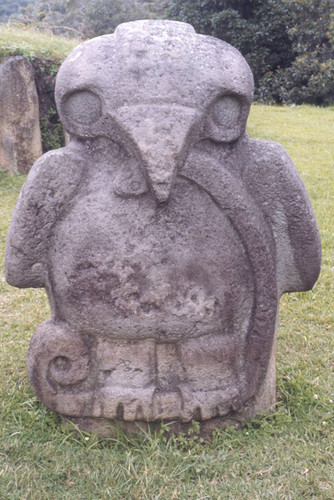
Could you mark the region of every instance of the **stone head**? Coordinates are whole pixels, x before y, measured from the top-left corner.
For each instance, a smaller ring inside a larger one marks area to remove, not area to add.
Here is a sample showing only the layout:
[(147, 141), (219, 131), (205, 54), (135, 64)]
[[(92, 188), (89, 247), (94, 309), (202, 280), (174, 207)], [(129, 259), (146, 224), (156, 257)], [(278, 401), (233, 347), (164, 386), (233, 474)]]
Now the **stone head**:
[(71, 136), (86, 139), (104, 137), (123, 145), (132, 151), (142, 163), (158, 201), (164, 201), (168, 198), (176, 172), (193, 145), (204, 139), (224, 144), (233, 143), (244, 133), (253, 93), (253, 79), (251, 71), (242, 55), (234, 48), (221, 40), (196, 34), (192, 26), (184, 23), (168, 21), (139, 21), (120, 25), (112, 35), (105, 35), (83, 43), (71, 53), (62, 66), (57, 77), (56, 94), (57, 105), (62, 122)]

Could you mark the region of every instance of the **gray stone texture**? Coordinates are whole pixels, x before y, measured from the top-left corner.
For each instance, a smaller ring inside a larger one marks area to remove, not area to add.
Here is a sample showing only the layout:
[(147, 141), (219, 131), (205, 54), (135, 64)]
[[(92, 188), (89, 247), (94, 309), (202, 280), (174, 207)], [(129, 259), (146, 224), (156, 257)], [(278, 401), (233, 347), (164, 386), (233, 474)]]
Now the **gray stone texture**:
[(18, 56), (7, 58), (0, 66), (0, 168), (7, 170), (12, 173), (26, 173), (30, 171), (31, 166), (42, 154), (41, 138), (39, 120), (39, 108), (37, 92), (34, 77), (33, 69), (30, 63), (24, 57)]
[(139, 21), (120, 25), (114, 34), (95, 38), (77, 47), (64, 62), (57, 77), (56, 96), (59, 115), (72, 140), (65, 148), (45, 154), (34, 165), (23, 188), (13, 216), (6, 249), (6, 275), (9, 283), (18, 287), (45, 287), (51, 304), (52, 318), (38, 327), (30, 343), (27, 366), (29, 379), (37, 395), (47, 406), (78, 423), (80, 427), (102, 432), (117, 419), (127, 431), (162, 421), (175, 421), (174, 430), (185, 430), (194, 418), (200, 421), (203, 432), (271, 408), (275, 402), (275, 367), (277, 311), (280, 296), (285, 292), (310, 290), (318, 277), (321, 257), (320, 240), (312, 208), (300, 176), (284, 149), (277, 143), (250, 139), (244, 132), (253, 94), (253, 78), (247, 63), (237, 50), (216, 38), (196, 34), (191, 25), (167, 21)]

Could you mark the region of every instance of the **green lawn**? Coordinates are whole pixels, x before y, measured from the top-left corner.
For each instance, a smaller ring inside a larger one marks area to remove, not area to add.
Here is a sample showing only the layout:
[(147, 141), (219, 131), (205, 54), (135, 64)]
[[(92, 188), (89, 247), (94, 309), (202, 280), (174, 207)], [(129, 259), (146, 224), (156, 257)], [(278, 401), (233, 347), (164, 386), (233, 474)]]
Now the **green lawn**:
[(0, 327), (1, 331), (0, 434), (0, 499), (123, 499), (127, 500), (214, 499), (317, 499), (334, 500), (334, 338), (333, 334), (334, 206), (334, 108), (323, 109), (303, 106), (291, 108), (272, 107), (256, 105), (252, 109), (248, 130), (251, 137), (276, 140), (286, 148), (301, 174), (313, 203), (323, 242), (323, 263), (320, 279), (312, 292), (286, 295), (281, 299), (277, 368), (278, 406), (274, 414), (257, 418), (244, 429), (217, 432), (211, 444), (198, 442), (195, 431), (192, 439), (181, 436), (167, 440), (163, 434), (130, 438), (120, 435), (108, 441), (84, 434), (75, 434), (62, 424), (58, 417), (37, 401), (28, 384), (25, 372), (25, 359), (29, 341), (36, 326), (48, 317), (49, 310), (43, 291), (14, 289), (5, 283), (3, 268), (3, 252), (9, 221), (24, 177), (1, 174), (0, 227)]
[(6, 57), (17, 55), (24, 55), (27, 59), (32, 59), (36, 57), (48, 58), (58, 63), (62, 61), (79, 43), (79, 41), (58, 36), (56, 36), (49, 32), (41, 32), (33, 29), (25, 28), (21, 25), (16, 26), (15, 24), (0, 24), (0, 61)]

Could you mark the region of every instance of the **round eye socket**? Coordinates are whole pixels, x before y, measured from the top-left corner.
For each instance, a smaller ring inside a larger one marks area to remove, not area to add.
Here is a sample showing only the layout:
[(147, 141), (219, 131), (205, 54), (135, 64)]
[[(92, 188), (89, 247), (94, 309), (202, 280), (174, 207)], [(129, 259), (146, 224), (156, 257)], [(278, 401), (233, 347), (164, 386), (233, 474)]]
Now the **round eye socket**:
[(203, 123), (203, 132), (206, 137), (218, 142), (224, 142), (229, 143), (234, 141), (239, 138), (245, 125), (242, 116), (242, 102), (238, 96), (230, 95), (226, 95), (219, 98), (211, 104), (206, 117)]
[(93, 92), (84, 90), (80, 90), (73, 93), (66, 98), (64, 105), (64, 111), (68, 119), (77, 123), (84, 125), (89, 125), (95, 123), (100, 117), (102, 113), (102, 106), (100, 98)]
[(212, 117), (215, 124), (219, 126), (227, 126), (232, 127), (236, 125), (239, 119), (240, 113), (240, 102), (236, 97), (232, 96), (224, 96), (215, 102), (212, 109)]

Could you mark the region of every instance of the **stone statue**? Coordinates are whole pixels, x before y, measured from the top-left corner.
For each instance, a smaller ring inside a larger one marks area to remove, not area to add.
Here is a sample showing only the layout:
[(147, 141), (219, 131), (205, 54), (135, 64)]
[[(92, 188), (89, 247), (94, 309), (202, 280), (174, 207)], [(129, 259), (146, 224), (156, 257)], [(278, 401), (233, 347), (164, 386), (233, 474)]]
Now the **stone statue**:
[(167, 21), (140, 21), (121, 24), (112, 35), (101, 36), (79, 45), (64, 62), (57, 77), (56, 100), (61, 120), (72, 139), (67, 147), (45, 154), (34, 165), (21, 192), (11, 224), (6, 251), (7, 282), (17, 287), (45, 287), (50, 301), (52, 318), (38, 327), (30, 343), (27, 366), (29, 380), (39, 398), (52, 409), (78, 423), (81, 428), (102, 432), (116, 420), (127, 430), (164, 421), (174, 421), (175, 431), (187, 429), (193, 419), (199, 421), (203, 432), (270, 408), (275, 402), (275, 341), (278, 301), (284, 292), (309, 290), (318, 278), (321, 256), (319, 236), (312, 208), (299, 174), (283, 148), (277, 143), (248, 139), (245, 129), (253, 92), (253, 77), (245, 60), (237, 50), (221, 40), (197, 34), (189, 24)]

